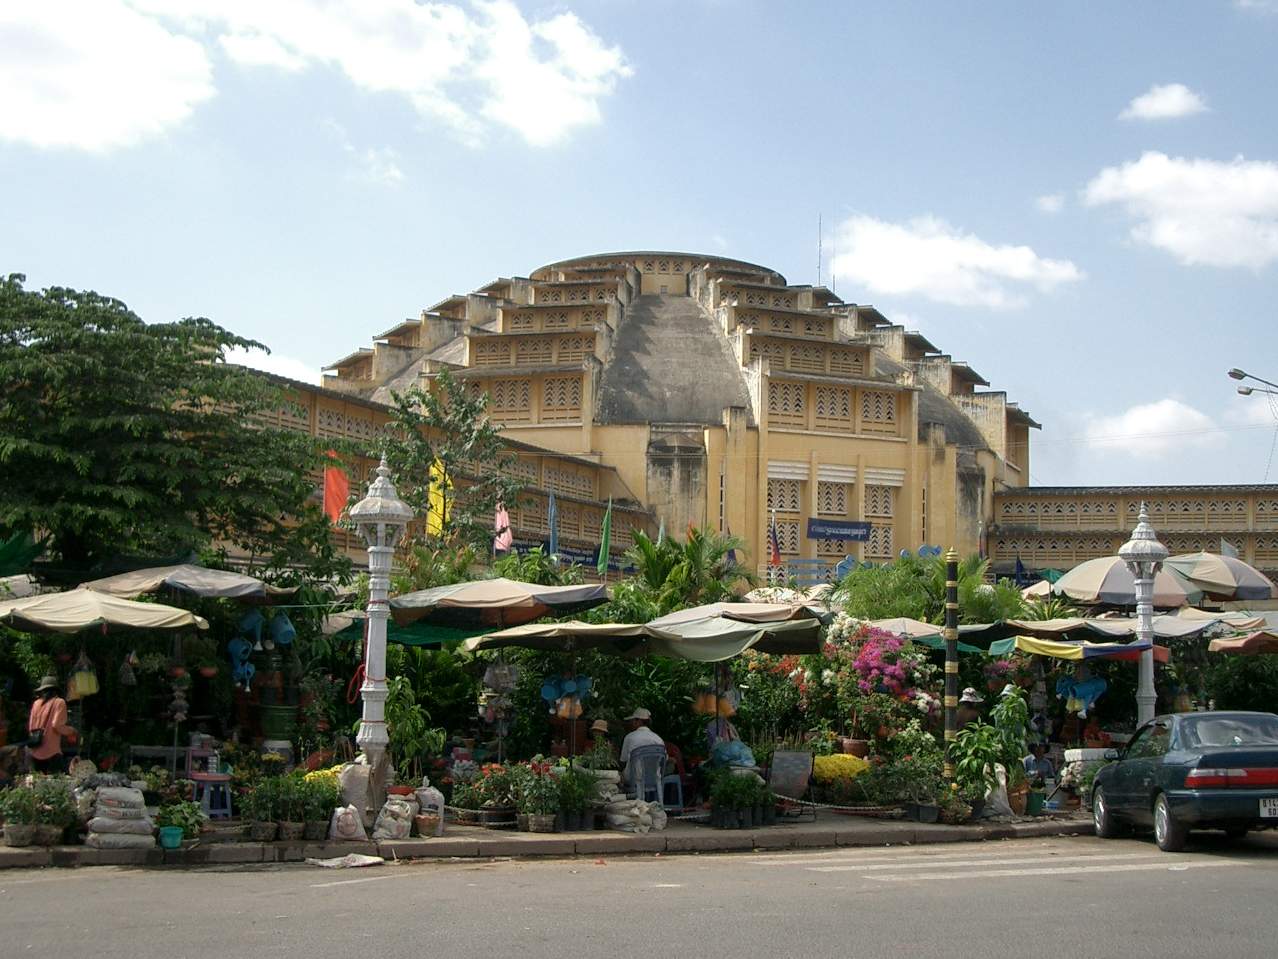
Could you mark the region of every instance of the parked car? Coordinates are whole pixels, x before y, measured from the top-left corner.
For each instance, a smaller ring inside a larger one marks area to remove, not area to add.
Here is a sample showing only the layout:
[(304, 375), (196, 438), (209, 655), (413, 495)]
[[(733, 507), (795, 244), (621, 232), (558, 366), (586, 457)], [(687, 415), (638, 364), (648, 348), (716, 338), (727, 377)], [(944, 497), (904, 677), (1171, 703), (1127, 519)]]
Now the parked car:
[(1212, 711), (1159, 716), (1139, 729), (1115, 761), (1099, 769), (1094, 779), (1092, 801), (1096, 835), (1112, 839), (1128, 826), (1152, 826), (1158, 847), (1165, 851), (1180, 851), (1191, 829), (1222, 829), (1231, 837), (1241, 837), (1251, 830), (1278, 827), (1278, 716), (1270, 713)]

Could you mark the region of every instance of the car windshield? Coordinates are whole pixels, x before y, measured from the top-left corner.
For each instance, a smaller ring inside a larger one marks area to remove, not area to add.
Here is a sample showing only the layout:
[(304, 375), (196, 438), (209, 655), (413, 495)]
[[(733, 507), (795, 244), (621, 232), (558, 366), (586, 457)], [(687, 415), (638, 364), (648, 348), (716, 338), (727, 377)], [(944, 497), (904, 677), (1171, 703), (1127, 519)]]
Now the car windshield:
[(1261, 745), (1278, 745), (1278, 716), (1266, 715), (1255, 716), (1205, 717), (1185, 720), (1182, 725), (1182, 733), (1188, 746), (1219, 747)]

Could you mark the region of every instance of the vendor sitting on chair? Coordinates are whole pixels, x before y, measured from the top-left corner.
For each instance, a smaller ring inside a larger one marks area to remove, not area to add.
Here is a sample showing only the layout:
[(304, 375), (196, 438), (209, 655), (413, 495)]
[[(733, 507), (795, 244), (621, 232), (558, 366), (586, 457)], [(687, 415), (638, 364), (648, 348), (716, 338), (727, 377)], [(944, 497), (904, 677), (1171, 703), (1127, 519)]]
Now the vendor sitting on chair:
[(623, 781), (633, 784), (632, 771), (629, 767), (628, 761), (632, 752), (641, 747), (665, 745), (663, 739), (650, 728), (651, 714), (646, 708), (639, 707), (625, 719), (629, 731), (623, 739), (620, 756)]

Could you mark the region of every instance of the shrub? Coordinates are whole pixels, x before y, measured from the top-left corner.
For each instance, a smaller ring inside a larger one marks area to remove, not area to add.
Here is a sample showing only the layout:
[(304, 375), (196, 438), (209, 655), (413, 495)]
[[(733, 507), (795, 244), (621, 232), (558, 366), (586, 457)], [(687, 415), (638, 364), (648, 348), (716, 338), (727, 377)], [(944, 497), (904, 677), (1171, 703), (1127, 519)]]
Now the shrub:
[(597, 792), (598, 778), (586, 770), (571, 768), (564, 771), (559, 778), (558, 798), (560, 807), (566, 812), (573, 814), (583, 813), (590, 809)]
[(155, 824), (160, 827), (180, 827), (183, 831), (183, 839), (192, 839), (198, 837), (205, 818), (199, 804), (192, 801), (182, 801), (164, 805), (158, 810), (155, 820)]
[(37, 820), (38, 801), (34, 789), (26, 786), (13, 786), (0, 792), (0, 816), (5, 822), (17, 825), (34, 825)]

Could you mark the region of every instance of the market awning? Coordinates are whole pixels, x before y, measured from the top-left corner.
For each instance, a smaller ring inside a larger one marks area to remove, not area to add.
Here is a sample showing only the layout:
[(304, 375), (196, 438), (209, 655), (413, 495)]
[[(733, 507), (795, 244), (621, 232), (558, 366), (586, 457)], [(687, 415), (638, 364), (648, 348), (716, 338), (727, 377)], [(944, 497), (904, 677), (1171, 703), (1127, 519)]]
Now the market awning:
[(473, 652), (514, 647), (566, 652), (602, 650), (623, 654), (643, 647), (647, 638), (644, 626), (633, 624), (593, 624), (576, 621), (558, 623), (545, 623), (527, 624), (469, 639), (463, 645), (463, 649)]
[[(989, 650), (990, 656), (1005, 656), (1015, 651), (1073, 661), (1101, 658), (1121, 660), (1136, 660), (1144, 649), (1150, 648), (1143, 644), (1068, 642), (1048, 640), (1027, 636), (1017, 636), (992, 643)], [(1155, 645), (1153, 649), (1155, 661), (1163, 663), (1170, 661), (1168, 648)]]
[[(1135, 588), (1133, 576), (1119, 556), (1111, 556), (1086, 561), (1072, 568), (1053, 585), (1053, 592), (1084, 603), (1129, 606), (1135, 605)], [(1174, 608), (1197, 603), (1202, 599), (1203, 591), (1173, 570), (1165, 567), (1155, 575), (1153, 605), (1159, 608)]]
[(73, 633), (94, 627), (171, 630), (189, 628), (208, 629), (208, 621), (185, 610), (165, 605), (133, 601), (82, 589), (46, 594), (0, 603), (0, 622), (15, 629), (44, 632)]
[[(455, 627), (420, 621), (401, 626), (391, 621), (387, 623), (387, 642), (408, 646), (430, 648), (438, 648), (457, 645), (472, 637), (481, 636), (490, 630), (486, 627)], [(363, 610), (351, 610), (326, 616), (321, 629), (323, 634), (348, 642), (363, 641), (367, 616)]]
[(598, 606), (608, 600), (606, 588), (601, 583), (555, 587), (519, 582), (503, 578), (496, 578), (455, 584), (414, 592), (391, 598), (389, 603), (395, 624), (403, 625), (425, 619), (443, 625), (485, 627), (490, 628), (519, 625), (550, 615), (564, 615)]
[(1258, 570), (1236, 557), (1206, 552), (1198, 552), (1169, 557), (1165, 563), (1165, 567), (1173, 569), (1209, 594), (1223, 599), (1244, 600), (1268, 600), (1278, 595), (1273, 582)]
[(1278, 632), (1260, 630), (1244, 636), (1214, 639), (1209, 643), (1208, 650), (1213, 652), (1243, 655), (1278, 654)]
[(655, 620), (646, 627), (649, 638), (647, 652), (701, 662), (718, 662), (733, 658), (748, 650), (776, 655), (801, 655), (819, 652), (821, 647), (820, 622), (812, 618), (760, 623), (719, 615), (699, 620), (687, 621), (658, 627)]
[(296, 588), (279, 588), (247, 575), (190, 564), (179, 564), (132, 571), (83, 583), (82, 588), (123, 598), (133, 598), (141, 595), (157, 593), (166, 588), (204, 598), (226, 598), (256, 601), (264, 601), (273, 597), (296, 593)]
[[(1135, 636), (1137, 628), (1137, 620), (1133, 617), (1072, 617), (1039, 621), (1027, 620), (1009, 620), (1004, 624), (1022, 633), (1051, 638), (1084, 631), (1112, 638)], [(1221, 621), (1217, 619), (1195, 620), (1172, 615), (1159, 615), (1152, 618), (1154, 636), (1163, 639), (1174, 639), (1197, 635)]]

